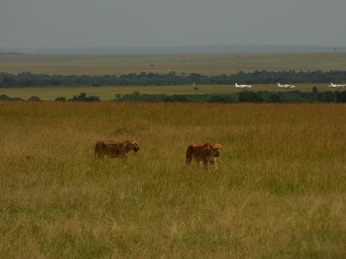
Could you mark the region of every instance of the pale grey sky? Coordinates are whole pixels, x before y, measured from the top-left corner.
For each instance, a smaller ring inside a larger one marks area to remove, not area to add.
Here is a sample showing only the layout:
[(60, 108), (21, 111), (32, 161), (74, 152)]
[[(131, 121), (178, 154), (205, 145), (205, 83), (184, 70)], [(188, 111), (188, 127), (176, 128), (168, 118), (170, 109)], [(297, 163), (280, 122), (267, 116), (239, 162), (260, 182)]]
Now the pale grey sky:
[(24, 48), (107, 47), (148, 47), (225, 44), (278, 44), (346, 46), (346, 0), (0, 0), (0, 47)]

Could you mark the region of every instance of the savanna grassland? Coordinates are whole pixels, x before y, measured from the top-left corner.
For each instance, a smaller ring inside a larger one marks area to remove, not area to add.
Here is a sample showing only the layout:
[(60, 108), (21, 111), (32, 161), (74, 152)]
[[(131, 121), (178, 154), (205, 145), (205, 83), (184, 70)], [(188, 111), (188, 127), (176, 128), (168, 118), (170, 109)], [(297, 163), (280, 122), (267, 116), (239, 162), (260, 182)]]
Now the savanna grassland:
[[(79, 96), (81, 92), (85, 92), (88, 96), (90, 95), (99, 97), (101, 101), (109, 101), (114, 100), (116, 94), (124, 95), (127, 94), (132, 94), (135, 92), (142, 94), (164, 94), (168, 95), (207, 94), (223, 94), (238, 93), (245, 90), (236, 88), (232, 85), (198, 85), (198, 90), (195, 90), (193, 85), (171, 85), (169, 86), (116, 86), (94, 87), (49, 87), (41, 88), (37, 87), (19, 88), (0, 88), (0, 95), (3, 94), (13, 97), (21, 98), (26, 100), (33, 96), (36, 96), (45, 101), (53, 101), (59, 97), (66, 97), (68, 100), (74, 96)], [(311, 92), (312, 88), (316, 87), (322, 91), (325, 90), (340, 90), (338, 89), (333, 89), (328, 87), (328, 84), (306, 83), (304, 84), (295, 84), (297, 90)], [(286, 92), (293, 89), (281, 89), (276, 86), (278, 85), (270, 84), (268, 85), (257, 85), (252, 89), (255, 91), (269, 91)]]
[[(28, 102), (0, 102), (0, 258), (254, 258), (344, 258), (346, 254), (346, 156), (346, 106), (342, 104), (226, 104), (156, 103), (151, 104)], [(193, 142), (202, 143), (208, 141), (221, 143), (223, 149), (217, 172), (198, 170), (194, 164), (187, 168), (184, 157), (187, 146)], [(142, 149), (129, 154), (129, 164), (125, 168), (120, 159), (95, 160), (93, 150), (95, 142), (100, 139), (112, 139), (116, 140), (137, 139)]]
[[(150, 73), (167, 74), (173, 71), (179, 75), (195, 73), (208, 76), (217, 75), (231, 75), (241, 71), (245, 72), (264, 71), (314, 71), (318, 70), (323, 71), (346, 70), (346, 53), (252, 53), (250, 54), (230, 54), (176, 55), (136, 56), (90, 56), (54, 55), (0, 54), (0, 72), (13, 73), (29, 72), (35, 74), (60, 75), (88, 75), (93, 76), (114, 75), (118, 76), (133, 73)], [(0, 88), (0, 95), (4, 94), (13, 97), (21, 98), (26, 100), (34, 95), (43, 100), (54, 100), (60, 97), (71, 98), (84, 92), (88, 95), (98, 96), (102, 101), (108, 101), (115, 98), (115, 94), (130, 94), (137, 92), (144, 94), (165, 94), (169, 95), (180, 94), (225, 94), (243, 91), (243, 89), (237, 89), (232, 85), (202, 85), (197, 82), (198, 92), (194, 88), (191, 81), (191, 85), (170, 85), (166, 87), (158, 86), (138, 86), (114, 87), (110, 86), (96, 87), (87, 86), (79, 87), (65, 87), (61, 85), (57, 87), (50, 87)], [(327, 84), (315, 83), (296, 84), (296, 90), (309, 91), (316, 86), (321, 91), (331, 90)], [(287, 91), (287, 89), (279, 89), (276, 84), (254, 84), (254, 91)]]
[(252, 72), (256, 70), (279, 71), (310, 71), (319, 70), (323, 71), (346, 70), (346, 53), (340, 52), (334, 53), (261, 53), (239, 54), (205, 54), (175, 55), (133, 56), (85, 56), (63, 55), (0, 54), (0, 71), (15, 74), (23, 72), (30, 72), (36, 74), (61, 75), (114, 75), (118, 76), (131, 73), (142, 73), (140, 72), (166, 74), (173, 71), (179, 74), (183, 74), (198, 73), (204, 75), (209, 75), (234, 74), (240, 71), (248, 72)]

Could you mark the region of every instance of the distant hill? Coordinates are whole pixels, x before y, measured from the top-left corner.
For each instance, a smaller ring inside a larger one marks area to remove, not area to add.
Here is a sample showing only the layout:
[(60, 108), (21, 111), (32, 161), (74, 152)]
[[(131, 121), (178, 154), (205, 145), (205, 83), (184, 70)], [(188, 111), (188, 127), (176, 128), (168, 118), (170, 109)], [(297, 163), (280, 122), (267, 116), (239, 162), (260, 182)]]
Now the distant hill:
[(70, 48), (0, 48), (0, 53), (13, 53), (36, 54), (82, 55), (122, 55), (126, 56), (145, 55), (163, 55), (186, 54), (212, 54), (235, 53), (300, 53), (323, 52), (346, 52), (346, 47), (322, 46), (312, 46), (290, 45), (206, 45), (202, 46), (183, 46), (151, 47), (92, 47)]

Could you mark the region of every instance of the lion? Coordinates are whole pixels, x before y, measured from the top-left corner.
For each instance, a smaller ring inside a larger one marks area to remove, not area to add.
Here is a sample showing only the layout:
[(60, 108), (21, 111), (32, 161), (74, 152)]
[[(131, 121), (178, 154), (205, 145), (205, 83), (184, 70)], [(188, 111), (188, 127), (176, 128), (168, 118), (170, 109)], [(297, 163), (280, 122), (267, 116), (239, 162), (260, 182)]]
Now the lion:
[(140, 147), (137, 141), (128, 140), (124, 141), (123, 141), (100, 140), (96, 142), (95, 149), (95, 157), (98, 158), (102, 158), (106, 155), (112, 158), (116, 158), (117, 157), (121, 158), (124, 163), (127, 164), (127, 154), (132, 150), (136, 152), (140, 149)]
[(216, 158), (220, 156), (221, 154), (221, 145), (217, 143), (210, 143), (208, 142), (204, 144), (191, 144), (188, 148), (186, 154), (186, 164), (189, 165), (194, 157), (195, 161), (196, 160), (198, 168), (199, 166), (201, 161), (203, 161), (205, 169), (207, 169), (208, 163), (209, 162), (213, 167), (215, 172), (216, 170), (217, 172), (218, 168)]

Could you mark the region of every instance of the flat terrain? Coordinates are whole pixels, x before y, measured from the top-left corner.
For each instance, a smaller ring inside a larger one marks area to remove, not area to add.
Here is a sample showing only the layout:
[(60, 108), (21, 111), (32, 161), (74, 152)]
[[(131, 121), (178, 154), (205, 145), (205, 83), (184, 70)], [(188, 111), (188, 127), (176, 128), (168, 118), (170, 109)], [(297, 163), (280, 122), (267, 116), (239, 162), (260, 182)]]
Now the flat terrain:
[[(36, 55), (14, 54), (0, 54), (0, 72), (18, 73), (23, 72), (31, 72), (36, 74), (83, 75), (119, 75), (144, 72), (163, 73), (175, 72), (179, 75), (194, 73), (209, 75), (233, 74), (240, 71), (251, 72), (257, 70), (280, 71), (312, 71), (317, 70), (326, 71), (346, 69), (346, 53), (305, 53), (267, 54), (226, 54), (180, 55), (134, 56), (83, 56), (61, 55)], [(59, 97), (71, 98), (84, 92), (88, 95), (98, 96), (103, 101), (114, 99), (115, 94), (131, 94), (136, 91), (142, 94), (193, 94), (216, 93), (229, 93), (243, 91), (242, 89), (235, 89), (233, 85), (228, 86), (222, 85), (197, 85), (200, 90), (196, 91), (192, 86), (135, 87), (82, 87), (78, 88), (62, 87), (38, 88), (0, 89), (0, 94), (27, 99), (33, 96), (37, 96), (43, 100), (53, 100)], [(321, 91), (329, 89), (326, 84), (299, 84), (295, 90), (310, 91), (315, 85)], [(290, 91), (286, 89), (279, 89), (274, 85), (254, 85), (253, 91), (265, 90), (270, 91)]]
[(175, 55), (139, 56), (83, 56), (61, 55), (35, 55), (13, 54), (0, 54), (0, 72), (18, 73), (23, 72), (31, 72), (36, 74), (83, 75), (121, 75), (131, 73), (149, 72), (158, 73), (168, 73), (173, 71), (179, 74), (186, 73), (184, 74), (196, 73), (207, 75), (233, 74), (240, 71), (248, 72), (252, 72), (256, 70), (281, 71), (287, 71), (291, 70), (300, 71), (310, 71), (319, 70), (323, 71), (340, 70), (346, 70), (346, 53), (319, 53), (257, 54), (231, 54)]
[[(346, 106), (342, 104), (186, 104), (164, 103), (158, 104), (23, 102), (0, 102), (0, 258), (9, 258), (346, 258), (346, 158)], [(223, 148), (219, 163), (219, 172), (199, 170), (194, 163), (189, 168), (185, 164), (185, 152), (188, 144), (219, 141)], [(117, 140), (137, 139), (142, 147), (138, 152), (129, 153), (129, 163), (126, 168), (119, 159), (106, 158), (100, 161), (94, 159), (94, 143), (101, 138)]]
[[(131, 94), (138, 91), (141, 94), (165, 94), (169, 95), (178, 94), (212, 94), (214, 93), (225, 94), (244, 91), (244, 89), (237, 89), (232, 85), (197, 85), (199, 90), (195, 90), (194, 86), (186, 85), (179, 85), (177, 86), (142, 86), (110, 87), (57, 87), (37, 88), (33, 87), (27, 88), (0, 88), (0, 94), (4, 94), (13, 97), (17, 97), (26, 100), (33, 96), (37, 96), (42, 100), (52, 101), (59, 97), (64, 97), (67, 99), (77, 96), (82, 92), (85, 92), (88, 96), (91, 95), (99, 97), (103, 101), (107, 101), (115, 99), (115, 94)], [(296, 84), (296, 86), (293, 90), (307, 91), (311, 92), (312, 88), (315, 86), (321, 91), (339, 90), (337, 89), (328, 88), (328, 84)], [(249, 91), (290, 91), (293, 89), (282, 89), (273, 84), (271, 85), (253, 85), (253, 88)]]

